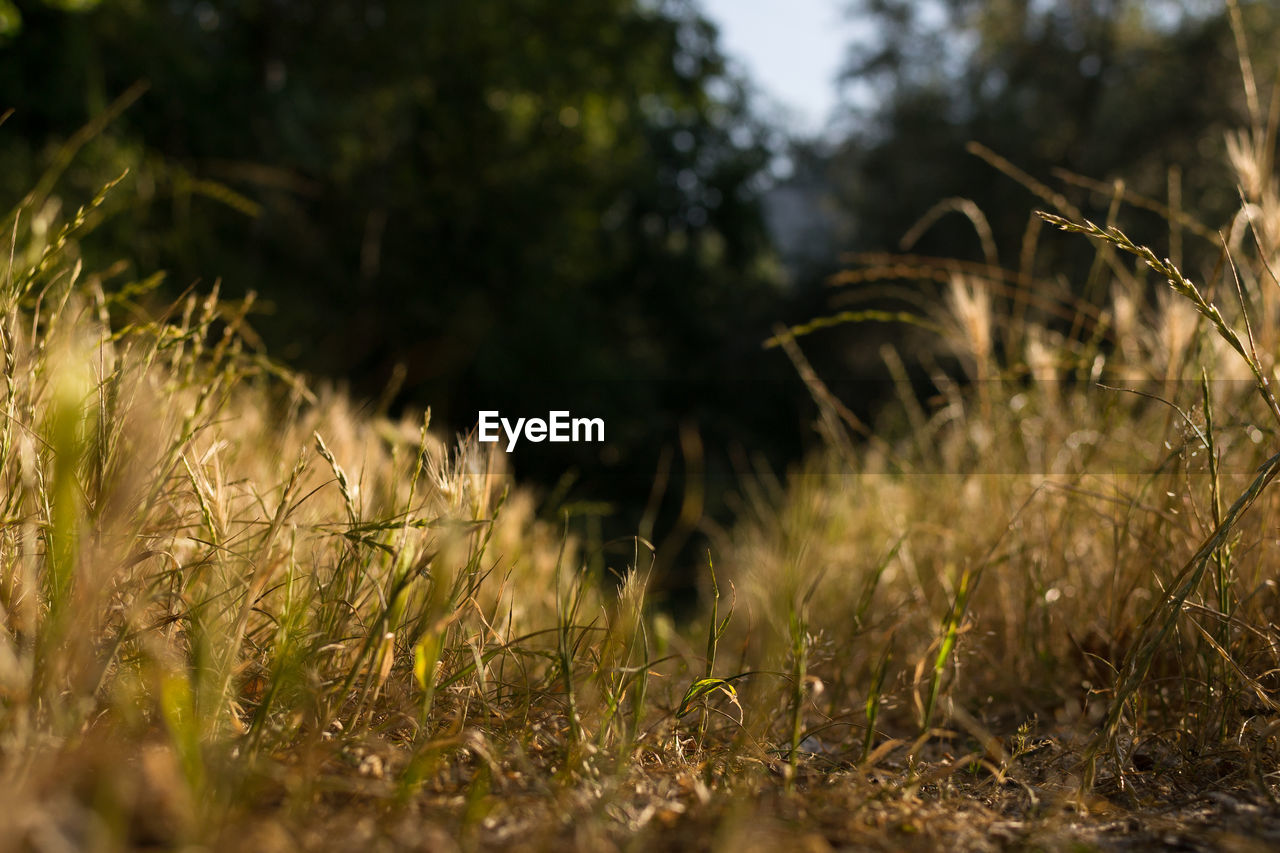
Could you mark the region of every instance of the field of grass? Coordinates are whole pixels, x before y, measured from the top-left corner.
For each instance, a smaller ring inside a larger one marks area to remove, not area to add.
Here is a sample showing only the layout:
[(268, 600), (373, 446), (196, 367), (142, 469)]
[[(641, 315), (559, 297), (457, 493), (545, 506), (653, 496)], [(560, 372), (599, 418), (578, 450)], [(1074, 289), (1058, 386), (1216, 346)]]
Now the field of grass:
[[(1116, 184), (1109, 222), (1094, 226), (1052, 189), (1030, 185), (1048, 212), (1028, 231), (1027, 260), (1042, 239), (1093, 241), (1092, 308), (1069, 296), (1071, 285), (1021, 271), (908, 257), (874, 259), (842, 280), (892, 277), (942, 281), (947, 298), (927, 318), (970, 381), (937, 377), (941, 398), (919, 401), (906, 385), (881, 425), (871, 429), (845, 410), (804, 362), (802, 328), (776, 337), (817, 400), (827, 448), (779, 481), (764, 473), (740, 484), (739, 519), (709, 553), (703, 607), (693, 624), (677, 624), (645, 602), (649, 548), (637, 538), (630, 563), (594, 577), (584, 545), (538, 514), (534, 498), (505, 474), (501, 455), (431, 433), (428, 416), (392, 423), (333, 391), (317, 391), (246, 344), (246, 305), (193, 294), (157, 318), (139, 308), (154, 282), (125, 283), (80, 265), (75, 238), (96, 219), (97, 202), (73, 214), (34, 194), (7, 221), (12, 239), (0, 290), (0, 851), (196, 847), (219, 850), (368, 849), (1273, 849), (1280, 843), (1280, 491), (1280, 376), (1280, 194), (1274, 172), (1278, 109), (1252, 96), (1253, 124), (1229, 141), (1242, 207), (1220, 233), (1168, 208), (1171, 260), (1131, 243), (1121, 228), (1131, 206), (1151, 206)], [(1216, 269), (1180, 270), (1182, 246), (1196, 240), (1221, 250)]]

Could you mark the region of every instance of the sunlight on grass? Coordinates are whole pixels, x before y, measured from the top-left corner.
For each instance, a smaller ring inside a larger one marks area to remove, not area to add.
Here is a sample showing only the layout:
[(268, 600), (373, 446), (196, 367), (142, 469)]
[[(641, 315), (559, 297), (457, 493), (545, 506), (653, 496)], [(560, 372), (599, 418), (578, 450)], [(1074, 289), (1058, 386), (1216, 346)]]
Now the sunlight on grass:
[[(75, 239), (94, 225), (106, 192), (70, 216), (31, 198), (6, 220), (13, 241), (0, 292), (4, 385), (0, 429), (0, 783), (0, 837), (34, 849), (201, 845), (225, 849), (429, 843), (598, 849), (623, 843), (790, 846), (789, 825), (824, 826), (825, 838), (893, 847), (907, 838), (996, 832), (1028, 846), (1069, 831), (1084, 844), (1099, 838), (1071, 821), (1144, 807), (1193, 786), (1274, 803), (1280, 788), (1280, 643), (1274, 523), (1280, 509), (1276, 353), (1280, 343), (1280, 195), (1274, 173), (1277, 109), (1264, 113), (1253, 97), (1253, 127), (1231, 138), (1242, 206), (1228, 232), (1172, 221), (1170, 244), (1206, 240), (1222, 262), (1196, 276), (1125, 235), (1121, 186), (1102, 226), (988, 151), (983, 155), (1053, 207), (1042, 219), (1073, 234), (1027, 238), (1091, 240), (1097, 254), (1089, 285), (1107, 298), (1087, 304), (1029, 273), (1000, 269), (981, 213), (952, 198), (925, 219), (959, 211), (978, 229), (987, 264), (883, 256), (836, 279), (845, 287), (890, 277), (940, 285), (932, 313), (847, 312), (781, 331), (769, 343), (791, 356), (818, 405), (826, 447), (779, 481), (766, 475), (741, 483), (741, 517), (712, 553), (703, 612), (677, 627), (648, 600), (651, 548), (638, 536), (629, 563), (600, 578), (562, 525), (536, 517), (534, 497), (510, 481), (500, 453), (465, 440), (452, 447), (431, 432), (429, 412), (394, 421), (369, 415), (341, 393), (315, 388), (250, 345), (249, 301), (191, 294), (156, 318), (141, 306), (159, 279), (122, 283), (82, 267)], [(804, 339), (834, 322), (908, 322), (933, 331), (964, 375), (935, 371), (936, 399), (918, 399), (895, 350), (884, 353), (900, 396), (874, 430), (847, 411), (803, 359)]]

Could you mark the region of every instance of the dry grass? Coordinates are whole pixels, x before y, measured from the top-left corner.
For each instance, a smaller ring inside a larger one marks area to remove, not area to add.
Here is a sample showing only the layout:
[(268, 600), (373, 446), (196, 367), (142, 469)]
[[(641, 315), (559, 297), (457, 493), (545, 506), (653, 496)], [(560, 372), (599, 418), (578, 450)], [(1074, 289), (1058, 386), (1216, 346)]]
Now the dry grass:
[[(1261, 113), (1255, 91), (1253, 125), (1229, 146), (1243, 195), (1240, 215), (1223, 229), (1222, 264), (1195, 277), (1127, 238), (1114, 221), (1093, 226), (1041, 184), (1051, 223), (1094, 240), (1100, 305), (1082, 306), (1031, 276), (1028, 245), (1020, 271), (902, 256), (841, 277), (845, 284), (888, 275), (941, 282), (937, 313), (910, 320), (941, 332), (971, 381), (938, 378), (939, 400), (918, 401), (904, 384), (896, 415), (870, 437), (804, 364), (796, 330), (777, 336), (814, 392), (829, 447), (786, 479), (744, 482), (740, 522), (717, 550), (707, 609), (695, 625), (676, 626), (645, 603), (647, 553), (639, 541), (619, 589), (583, 572), (577, 544), (536, 515), (531, 497), (504, 476), (501, 458), (466, 442), (448, 448), (419, 419), (394, 424), (306, 384), (246, 345), (245, 306), (193, 295), (156, 320), (134, 304), (152, 283), (108, 283), (80, 267), (75, 238), (95, 221), (97, 202), (68, 217), (45, 200), (18, 208), (0, 298), (4, 385), (0, 419), (0, 849), (619, 849), (1146, 849), (1163, 846), (1262, 851), (1280, 842), (1280, 593), (1275, 532), (1280, 409), (1273, 394), (1280, 334), (1280, 204), (1273, 159), (1277, 112)], [(1171, 245), (1215, 235), (1179, 214)], [(902, 319), (850, 311), (842, 321)], [(947, 209), (986, 222), (960, 199)]]

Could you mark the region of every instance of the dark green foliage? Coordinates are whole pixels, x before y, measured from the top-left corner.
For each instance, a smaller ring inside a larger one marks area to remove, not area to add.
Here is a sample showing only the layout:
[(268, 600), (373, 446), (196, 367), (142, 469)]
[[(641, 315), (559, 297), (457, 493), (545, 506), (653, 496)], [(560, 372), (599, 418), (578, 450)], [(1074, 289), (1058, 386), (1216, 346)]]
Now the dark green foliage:
[(783, 362), (757, 352), (777, 311), (769, 245), (758, 207), (767, 130), (750, 115), (742, 85), (726, 71), (711, 29), (687, 2), (504, 0), (297, 3), (268, 0), (151, 3), (109, 0), (86, 14), (72, 15), (22, 1), (23, 33), (2, 49), (0, 103), (16, 108), (0, 139), (3, 190), (16, 199), (50, 150), (138, 80), (150, 90), (86, 150), (65, 188), (86, 194), (103, 171), (132, 168), (126, 204), (85, 249), (110, 263), (124, 247), (131, 270), (167, 269), (170, 293), (218, 277), (230, 297), (255, 289), (270, 312), (250, 317), (276, 358), (348, 381), (373, 400), (397, 377), (400, 402), (431, 404), (438, 424), (468, 430), (482, 407), (532, 417), (557, 407), (607, 419), (606, 449), (543, 446), (516, 459), (517, 471), (554, 482), (568, 464), (628, 481), (596, 497), (643, 503), (662, 445), (674, 445), (681, 422), (700, 423), (717, 447), (733, 438), (757, 448), (794, 429), (781, 380), (747, 389), (764, 372), (785, 379)]
[[(1238, 51), (1226, 4), (1185, 0), (1084, 0), (1067, 3), (1031, 3), (1021, 0), (858, 0), (847, 5), (857, 36), (848, 51), (844, 81), (845, 107), (839, 138), (792, 145), (797, 185), (828, 206), (828, 229), (839, 249), (854, 253), (901, 253), (982, 263), (993, 261), (1011, 272), (1032, 276), (1039, 321), (1064, 334), (1077, 334), (1076, 299), (1098, 302), (1098, 256), (1092, 248), (1044, 231), (1031, 211), (1056, 205), (972, 153), (974, 142), (1068, 202), (1057, 212), (1106, 222), (1121, 179), (1126, 203), (1118, 209), (1135, 238), (1202, 278), (1220, 261), (1216, 230), (1229, 230), (1238, 201), (1225, 152), (1226, 133), (1250, 125)], [(936, 338), (905, 324), (863, 324), (828, 329), (804, 342), (816, 372), (860, 417), (875, 418), (875, 378), (889, 379), (879, 355), (887, 342), (905, 356), (906, 373), (921, 396), (932, 397), (934, 364), (949, 368)], [(837, 268), (834, 261), (803, 256), (802, 247), (782, 246), (785, 257), (799, 257), (811, 300), (799, 320), (872, 310), (933, 315), (944, 301), (948, 261), (918, 275), (866, 273), (861, 283), (832, 290), (817, 284)], [(1274, 3), (1244, 2), (1241, 11), (1264, 112), (1276, 71)], [(995, 258), (970, 219), (960, 213), (963, 198), (989, 222)], [(1171, 229), (1170, 208), (1204, 225)]]
[[(830, 160), (842, 205), (855, 222), (859, 248), (894, 249), (915, 222), (939, 200), (956, 196), (973, 199), (990, 219), (1002, 263), (1016, 269), (1033, 197), (1023, 188), (964, 151), (970, 140), (983, 144), (1039, 180), (1061, 187), (1060, 169), (1106, 183), (1123, 177), (1129, 190), (1164, 202), (1169, 196), (1169, 168), (1188, 163), (1203, 164), (1180, 174), (1182, 207), (1201, 216), (1215, 229), (1236, 201), (1222, 156), (1224, 134), (1245, 121), (1244, 98), (1236, 49), (1224, 4), (1119, 0), (1037, 4), (1015, 1), (940, 0), (926, 3), (868, 0), (853, 5), (852, 15), (867, 22), (867, 37), (851, 47), (845, 76), (853, 96), (853, 132)], [(984, 260), (972, 228), (958, 215), (931, 229), (914, 249), (930, 255)], [(1275, 25), (1260, 2), (1244, 7), (1254, 47), (1274, 44)], [(1102, 218), (1110, 198), (1067, 185), (1068, 198)], [(1143, 238), (1168, 246), (1168, 225), (1154, 217), (1144, 223)], [(1260, 82), (1275, 73), (1272, 51), (1260, 51), (1255, 58)], [(1040, 255), (1046, 269), (1070, 251), (1088, 263), (1088, 255), (1073, 248)]]

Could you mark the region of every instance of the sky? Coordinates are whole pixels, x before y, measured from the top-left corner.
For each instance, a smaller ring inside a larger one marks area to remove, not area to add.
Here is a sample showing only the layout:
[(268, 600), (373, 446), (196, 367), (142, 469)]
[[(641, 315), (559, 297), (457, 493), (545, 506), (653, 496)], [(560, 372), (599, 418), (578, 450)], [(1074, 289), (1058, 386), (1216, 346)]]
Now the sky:
[(835, 82), (852, 29), (840, 13), (848, 0), (700, 0), (704, 13), (720, 29), (720, 47), (727, 55), (741, 63), (750, 78), (767, 100), (785, 109), (796, 129), (809, 135), (821, 132), (836, 101)]

